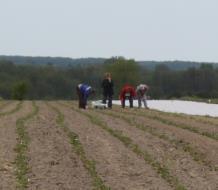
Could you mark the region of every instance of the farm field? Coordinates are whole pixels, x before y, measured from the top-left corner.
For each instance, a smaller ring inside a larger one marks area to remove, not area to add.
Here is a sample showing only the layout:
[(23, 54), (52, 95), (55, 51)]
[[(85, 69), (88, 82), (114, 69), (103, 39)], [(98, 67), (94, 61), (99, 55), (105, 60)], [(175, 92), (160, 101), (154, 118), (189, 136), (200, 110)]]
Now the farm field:
[(218, 190), (218, 118), (214, 118), (199, 116), (190, 116), (182, 114), (172, 114), (153, 110), (122, 108), (115, 106), (109, 110), (101, 110), (97, 109), (79, 110), (77, 106), (77, 102), (71, 101), (0, 101), (0, 190), (14, 190), (18, 189), (41, 190), (130, 190)]

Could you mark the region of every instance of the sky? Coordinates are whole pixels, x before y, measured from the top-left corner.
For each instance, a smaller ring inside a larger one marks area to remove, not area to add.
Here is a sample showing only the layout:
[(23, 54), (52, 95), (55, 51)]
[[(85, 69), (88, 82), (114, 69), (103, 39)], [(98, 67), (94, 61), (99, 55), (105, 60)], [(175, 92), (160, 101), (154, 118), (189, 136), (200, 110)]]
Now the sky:
[(177, 60), (207, 62), (218, 62), (218, 0), (0, 0), (0, 55), (12, 55), (66, 57), (76, 58), (87, 57), (102, 57), (106, 58), (114, 56), (123, 56), (127, 58), (132, 58), (136, 60), (155, 60), (159, 61), (172, 60)]

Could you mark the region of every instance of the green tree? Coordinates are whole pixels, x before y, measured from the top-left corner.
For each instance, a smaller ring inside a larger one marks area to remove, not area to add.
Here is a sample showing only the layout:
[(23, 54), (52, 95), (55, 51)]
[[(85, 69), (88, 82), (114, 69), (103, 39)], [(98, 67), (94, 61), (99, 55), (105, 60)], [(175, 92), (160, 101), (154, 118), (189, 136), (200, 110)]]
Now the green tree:
[(27, 92), (27, 86), (26, 82), (22, 82), (24, 81), (20, 82), (19, 82), (15, 84), (12, 90), (12, 98), (18, 100), (23, 100)]
[(120, 90), (121, 89), (123, 85), (127, 84), (136, 85), (139, 83), (141, 78), (140, 67), (133, 59), (130, 59), (128, 60), (122, 57), (113, 57), (105, 62), (105, 66), (104, 71), (106, 72), (110, 72), (114, 81), (115, 87), (115, 95), (118, 95)]

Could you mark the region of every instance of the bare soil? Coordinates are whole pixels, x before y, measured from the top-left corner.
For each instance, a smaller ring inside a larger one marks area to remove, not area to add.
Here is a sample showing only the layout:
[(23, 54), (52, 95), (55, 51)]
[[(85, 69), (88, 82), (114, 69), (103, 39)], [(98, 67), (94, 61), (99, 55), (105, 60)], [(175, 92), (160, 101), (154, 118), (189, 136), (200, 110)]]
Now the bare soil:
[(27, 123), (27, 131), (31, 141), (29, 146), (29, 150), (27, 154), (29, 159), (29, 163), (30, 171), (28, 175), (29, 181), (30, 181), (28, 189), (35, 190), (85, 190), (92, 189), (91, 178), (83, 166), (77, 155), (73, 153), (72, 148), (67, 136), (61, 128), (57, 126), (56, 121), (56, 115), (53, 110), (49, 109), (45, 104), (41, 102), (37, 102), (37, 106), (39, 106), (39, 113), (37, 117), (33, 120)]
[(154, 116), (161, 116), (161, 118), (163, 118), (174, 123), (179, 124), (177, 125), (182, 125), (189, 126), (203, 133), (204, 132), (211, 133), (209, 134), (214, 134), (218, 135), (218, 128), (215, 124), (209, 123), (206, 124), (201, 121), (194, 119), (191, 117), (176, 117), (172, 115), (168, 114), (161, 114), (158, 112), (150, 111), (146, 113), (148, 113), (153, 115)]
[(9, 102), (5, 103), (7, 104), (3, 104), (1, 109), (0, 110), (0, 116), (1, 118), (1, 114), (4, 113), (10, 112), (11, 110), (15, 109), (17, 105), (19, 102), (17, 101), (11, 101)]
[[(16, 125), (16, 120), (21, 117), (23, 117), (29, 113), (31, 111), (32, 107), (30, 102), (24, 102), (20, 111), (12, 114), (6, 115), (0, 117), (0, 169), (0, 189), (3, 190), (15, 190), (16, 188), (15, 166), (14, 162), (16, 157), (16, 154), (14, 150), (16, 146), (17, 142)], [(13, 103), (7, 106), (11, 108), (5, 108), (5, 110), (9, 110), (14, 107), (17, 103)]]
[[(204, 155), (207, 162), (216, 167), (218, 167), (218, 143), (217, 141), (202, 135), (195, 133), (192, 132), (188, 130), (176, 127), (172, 125), (163, 124), (163, 123), (155, 119), (151, 119), (144, 116), (145, 117), (138, 115), (140, 116), (134, 115), (136, 114), (130, 115), (128, 113), (128, 117), (132, 118), (135, 121), (141, 124), (144, 124), (145, 128), (147, 126), (152, 127), (152, 128), (160, 133), (165, 135), (172, 139), (176, 139), (180, 141), (189, 143), (191, 146)], [(122, 109), (122, 110), (118, 113), (126, 115), (125, 114), (126, 111)]]
[[(102, 113), (97, 112), (100, 117), (107, 123), (107, 125), (115, 130), (119, 130), (126, 136), (130, 137), (133, 141), (135, 143), (143, 150), (145, 150), (151, 154), (155, 160), (166, 166), (174, 176), (175, 176), (189, 189), (197, 190), (214, 189), (218, 186), (218, 172), (211, 171), (210, 169), (196, 162), (191, 158), (189, 154), (180, 149), (179, 149), (168, 142), (163, 140), (148, 133), (143, 132), (135, 127), (124, 121), (110, 116), (101, 114)], [(107, 110), (103, 112), (107, 114)]]
[(13, 102), (11, 101), (0, 101), (0, 113), (3, 108), (4, 110), (4, 106), (5, 107), (11, 103)]
[[(112, 110), (95, 110), (90, 108), (86, 110), (75, 111), (75, 102), (70, 101), (52, 102), (48, 104), (55, 107), (65, 116), (64, 123), (66, 128), (60, 127), (57, 121), (57, 112), (53, 109), (44, 101), (36, 101), (36, 105), (40, 108), (38, 114), (31, 119), (24, 123), (26, 132), (30, 140), (26, 152), (28, 172), (28, 184), (27, 189), (32, 190), (91, 190), (95, 189), (93, 176), (84, 164), (84, 160), (78, 155), (78, 151), (72, 145), (66, 129), (77, 134), (85, 153), (85, 155), (95, 166), (97, 174), (102, 180), (105, 185), (113, 190), (168, 190), (176, 188), (168, 183), (167, 180), (161, 177), (161, 170), (159, 174), (152, 164), (146, 161), (129, 147), (124, 145), (121, 141), (99, 125), (90, 120), (85, 114), (91, 115), (93, 119), (100, 120), (105, 123), (107, 127), (131, 140), (133, 144), (137, 145), (140, 150), (149, 154), (153, 160), (168, 169), (170, 175), (176, 177), (180, 183), (188, 190), (218, 190), (218, 171), (210, 169), (210, 166), (218, 166), (218, 142), (214, 139), (205, 136), (186, 129), (181, 129), (169, 123), (171, 122), (187, 125), (197, 129), (202, 132), (217, 133), (218, 119), (213, 118), (176, 115), (158, 112), (152, 110), (124, 109), (114, 106)], [(1, 107), (7, 101), (0, 101), (0, 190), (15, 190), (17, 185), (15, 159), (17, 155), (15, 149), (18, 142), (17, 140), (16, 121), (32, 112), (33, 109), (31, 101), (24, 101), (20, 109), (13, 113), (9, 112), (16, 108), (18, 101), (13, 101)], [(196, 161), (180, 144), (174, 143), (178, 141), (186, 143), (195, 150), (203, 155), (202, 159), (206, 160), (206, 163)], [(152, 129), (155, 133), (137, 128), (134, 122), (142, 127)], [(155, 116), (160, 116), (169, 122), (163, 123)], [(132, 123), (125, 121), (122, 117), (127, 117)], [(153, 117), (153, 119), (146, 117), (146, 113)], [(121, 117), (119, 118), (108, 114), (111, 113)], [(162, 135), (168, 138), (161, 138)], [(9, 113), (5, 115), (1, 113)]]
[(206, 124), (206, 126), (209, 125), (213, 126), (218, 127), (218, 117), (206, 116), (190, 115), (185, 114), (171, 113), (163, 112), (152, 109), (146, 111), (150, 111), (152, 113), (156, 113), (160, 115), (166, 115), (164, 116), (168, 115), (169, 117), (169, 115), (178, 118), (176, 117), (183, 118), (184, 120), (189, 119), (190, 119), (199, 123)]
[(128, 149), (118, 140), (99, 127), (91, 123), (87, 118), (76, 112), (65, 108), (67, 107), (62, 107), (61, 110), (65, 114), (67, 126), (72, 130), (78, 134), (88, 156), (89, 157), (96, 162), (96, 167), (97, 171), (107, 186), (117, 190), (127, 189), (131, 190), (134, 189), (138, 190), (155, 189), (171, 189), (171, 187), (154, 171), (150, 165), (146, 164), (144, 160)]

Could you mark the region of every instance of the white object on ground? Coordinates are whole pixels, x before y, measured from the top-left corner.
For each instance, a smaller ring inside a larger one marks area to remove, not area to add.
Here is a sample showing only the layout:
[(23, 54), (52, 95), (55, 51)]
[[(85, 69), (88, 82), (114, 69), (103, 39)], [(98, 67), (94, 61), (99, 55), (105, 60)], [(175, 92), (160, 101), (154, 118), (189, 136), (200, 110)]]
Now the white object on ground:
[[(218, 117), (218, 104), (210, 104), (206, 103), (189, 101), (173, 100), (147, 100), (147, 103), (149, 108), (158, 110), (166, 112), (178, 113), (182, 113), (192, 115), (196, 115), (207, 116)], [(118, 100), (113, 100), (113, 104), (120, 105), (121, 105), (121, 102)], [(133, 103), (134, 107), (138, 107), (138, 101), (136, 100), (135, 99)], [(129, 102), (127, 100), (126, 102), (126, 106), (129, 106)]]
[(105, 109), (107, 108), (107, 104), (102, 103), (102, 100), (98, 100), (96, 101), (92, 101), (91, 105), (92, 103), (92, 108), (96, 108)]

